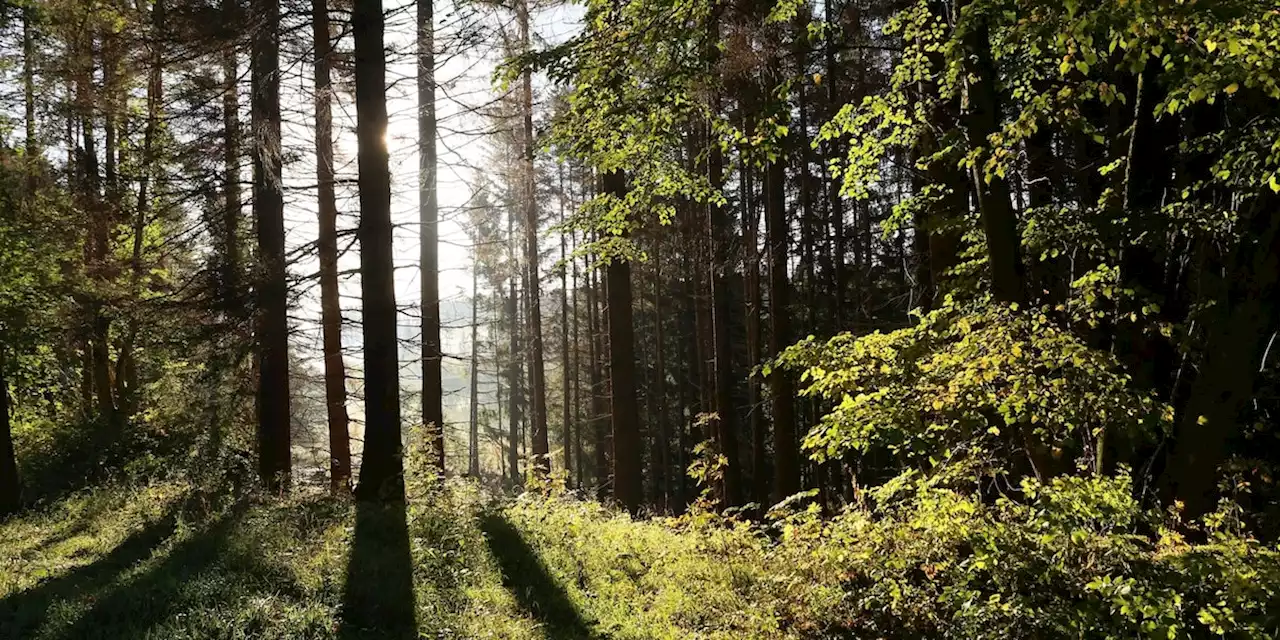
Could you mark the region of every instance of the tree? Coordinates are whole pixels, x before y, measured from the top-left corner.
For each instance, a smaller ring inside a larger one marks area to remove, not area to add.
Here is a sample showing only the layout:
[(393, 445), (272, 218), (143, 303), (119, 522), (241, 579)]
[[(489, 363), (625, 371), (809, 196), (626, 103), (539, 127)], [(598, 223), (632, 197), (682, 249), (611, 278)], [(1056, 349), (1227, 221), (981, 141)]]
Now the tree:
[(253, 0), (256, 27), (253, 33), (251, 69), (252, 92), (254, 195), (253, 206), (257, 229), (258, 269), (256, 301), (259, 315), (256, 325), (259, 367), (258, 418), (259, 474), (270, 491), (277, 492), (287, 489), (291, 470), (288, 322), (288, 294), (283, 203), (279, 49), (280, 27), (280, 0)]
[[(549, 441), (547, 426), (546, 383), (542, 328), (538, 239), (538, 213), (535, 165), (536, 143), (533, 126), (532, 70), (525, 70), (520, 79), (520, 90), (522, 129), (522, 186), (520, 194), (524, 212), (526, 286), (527, 316), (529, 331), (529, 369), (531, 404), (531, 431), (533, 466), (535, 474), (544, 476), (550, 470)], [(531, 52), (529, 4), (527, 0), (519, 0), (516, 5), (518, 26), (523, 53)]]
[[(606, 266), (608, 307), (609, 349), (613, 451), (613, 497), (633, 514), (639, 511), (643, 498), (640, 427), (635, 378), (635, 344), (632, 303), (631, 269), (629, 261), (615, 256)], [(602, 191), (618, 200), (626, 197), (626, 177), (620, 170), (604, 174)]]
[(21, 490), (12, 434), (9, 388), (6, 376), (6, 364), (7, 336), (0, 331), (0, 518), (16, 512), (21, 503)]
[(315, 52), (315, 111), (319, 233), (317, 248), (320, 266), (321, 303), (325, 388), (330, 454), (330, 490), (336, 494), (350, 491), (352, 477), (345, 367), (341, 332), (343, 322), (340, 304), (338, 276), (338, 242), (333, 141), (332, 106), (334, 91), (331, 75), (333, 48), (327, 0), (312, 0), (313, 41)]
[(397, 314), (394, 285), (389, 157), (385, 139), (388, 123), (385, 76), (384, 19), (381, 0), (355, 0), (352, 15), (352, 28), (355, 44), (355, 72), (360, 212), (359, 242), (362, 292), (366, 420), (364, 449), (357, 495), (361, 500), (403, 500), (404, 491), (398, 365)]
[(435, 88), (434, 17), (432, 0), (419, 0), (417, 4), (418, 52), (418, 83), (419, 189), (422, 332), (422, 360), (423, 380), (422, 395), (423, 423), (429, 430), (438, 470), (443, 473), (445, 466), (443, 402), (438, 270), (438, 217)]
[(479, 265), (473, 257), (472, 272), (472, 294), (470, 380), (468, 456), (468, 475), (475, 477), (480, 475), (480, 454), (479, 431), (480, 412), (479, 401), (479, 355), (478, 332), (479, 326), (478, 311), (480, 298), (478, 284)]

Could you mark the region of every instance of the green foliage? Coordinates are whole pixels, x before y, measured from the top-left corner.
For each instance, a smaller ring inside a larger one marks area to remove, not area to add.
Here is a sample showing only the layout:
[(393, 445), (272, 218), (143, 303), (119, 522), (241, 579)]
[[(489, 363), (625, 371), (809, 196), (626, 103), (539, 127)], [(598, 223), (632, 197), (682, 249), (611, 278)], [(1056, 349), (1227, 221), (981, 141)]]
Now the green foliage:
[(977, 470), (984, 475), (1000, 475), (1016, 467), (1021, 459), (1045, 457), (1063, 470), (1094, 459), (1100, 434), (1114, 431), (1133, 437), (1150, 436), (1168, 427), (1170, 409), (1131, 389), (1111, 354), (1092, 349), (1042, 311), (1011, 308), (992, 304), (966, 308), (951, 303), (920, 318), (916, 325), (888, 333), (842, 334), (822, 343), (811, 338), (783, 352), (780, 364), (803, 369), (804, 395), (828, 401), (833, 407), (805, 439), (805, 445), (819, 461), (852, 452), (888, 451), (904, 468), (916, 468), (930, 473)]
[(869, 505), (824, 520), (811, 508), (766, 525), (752, 525), (703, 512), (683, 518), (639, 522), (596, 505), (553, 497), (528, 496), (503, 512), (538, 554), (559, 587), (600, 632), (614, 638), (812, 638), (829, 637), (1009, 639), (1020, 638), (1196, 638), (1209, 634), (1240, 638), (1268, 638), (1280, 631), (1280, 554), (1223, 523), (1228, 512), (1220, 512), (1208, 544), (1190, 545), (1172, 530), (1170, 517), (1138, 506), (1128, 475), (1114, 477), (1058, 478), (1046, 483), (1024, 480), (1020, 498), (1004, 497), (990, 501), (906, 476), (874, 493)]

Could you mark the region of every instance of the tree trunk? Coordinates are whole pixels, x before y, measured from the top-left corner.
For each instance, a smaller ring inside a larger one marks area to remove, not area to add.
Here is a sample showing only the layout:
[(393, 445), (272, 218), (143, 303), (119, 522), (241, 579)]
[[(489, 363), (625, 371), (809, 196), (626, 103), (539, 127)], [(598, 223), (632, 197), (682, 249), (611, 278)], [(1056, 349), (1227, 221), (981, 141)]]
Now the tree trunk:
[(37, 126), (36, 115), (35, 56), (36, 7), (32, 4), (28, 4), (23, 7), (22, 14), (23, 58), (23, 84), (25, 119), (25, 138), (24, 142), (26, 155), (31, 158), (38, 158), (42, 153)]
[(253, 152), (254, 180), (254, 214), (256, 220), (259, 270), (257, 298), (260, 315), (257, 322), (259, 352), (258, 421), (259, 473), (268, 490), (275, 492), (287, 490), (291, 468), (289, 367), (287, 301), (288, 292), (283, 207), (279, 50), (280, 0), (254, 0), (257, 28), (253, 34), (252, 69), (252, 112), (255, 137)]
[[(832, 273), (834, 289), (831, 302), (835, 332), (845, 331), (845, 292), (846, 286), (844, 205), (841, 193), (842, 189), (841, 181), (828, 175), (828, 190), (829, 214), (832, 231)], [(835, 14), (832, 0), (823, 3), (824, 19), (827, 31), (824, 46), (824, 59), (826, 70), (826, 96), (829, 118), (834, 117), (843, 104), (838, 95), (840, 68), (837, 63), (836, 54), (837, 47), (835, 25)], [(829, 164), (841, 160), (843, 146), (833, 139), (826, 143), (826, 159)]]
[[(914, 223), (914, 239), (920, 307), (924, 311), (932, 310), (942, 293), (941, 285), (945, 272), (956, 265), (961, 242), (960, 233), (952, 229), (957, 218), (963, 218), (969, 209), (969, 180), (951, 157), (931, 162), (923, 174), (915, 177), (913, 189), (918, 195), (926, 184), (936, 185), (946, 189), (923, 207), (918, 207)], [(928, 82), (920, 90), (921, 99), (933, 101), (930, 111), (933, 126), (925, 130), (914, 149), (914, 155), (919, 158), (927, 158), (938, 152), (940, 143), (935, 132), (954, 127), (957, 121), (958, 103), (953, 100), (938, 99), (936, 85)]]
[(479, 296), (478, 291), (478, 265), (473, 261), (472, 270), (473, 275), (472, 292), (471, 345), (470, 380), (468, 459), (468, 475), (475, 477), (480, 476), (479, 451), (479, 374), (478, 313)]
[[(609, 344), (610, 357), (611, 408), (613, 439), (613, 497), (632, 514), (639, 512), (642, 500), (641, 453), (640, 430), (635, 382), (635, 353), (630, 262), (614, 259), (607, 265)], [(619, 171), (604, 175), (604, 190), (619, 199), (624, 199), (626, 190), (625, 175)]]
[[(94, 281), (105, 280), (109, 253), (110, 224), (102, 199), (98, 160), (94, 134), (94, 123), (96, 108), (93, 80), (92, 36), (86, 36), (89, 41), (83, 44), (85, 61), (76, 78), (76, 96), (78, 116), (81, 122), (82, 147), (80, 153), (81, 182), (79, 188), (84, 208), (90, 218), (85, 251), (87, 270)], [(89, 343), (88, 361), (99, 417), (112, 427), (116, 426), (116, 414), (110, 373), (109, 340), (110, 321), (104, 313), (100, 292), (92, 291), (87, 306)]]
[(224, 203), (219, 239), (221, 252), (219, 281), (221, 286), (219, 293), (220, 301), (228, 312), (238, 319), (241, 312), (239, 303), (241, 263), (240, 219), (242, 215), (241, 181), (240, 170), (241, 138), (238, 94), (239, 84), (236, 39), (236, 28), (239, 23), (239, 0), (222, 0), (223, 25), (228, 31), (227, 41), (223, 46), (221, 57), (223, 89), (224, 171), (223, 181)]
[[(972, 168), (972, 183), (977, 192), (980, 213), (987, 244), (992, 294), (998, 302), (1022, 304), (1026, 302), (1025, 277), (1021, 254), (1021, 242), (1008, 184), (1004, 178), (993, 175), (986, 181), (983, 166), (989, 154), (990, 136), (1000, 131), (1001, 109), (999, 95), (995, 86), (996, 73), (989, 46), (989, 29), (984, 18), (975, 18), (980, 21), (970, 26), (964, 39), (969, 78), (966, 89), (968, 96), (968, 113), (966, 117), (966, 127), (970, 146), (984, 150)], [(958, 0), (956, 13), (959, 20), (970, 0)]]
[(510, 281), (510, 293), (507, 300), (506, 313), (510, 330), (510, 344), (508, 368), (509, 420), (509, 447), (508, 455), (512, 487), (520, 486), (522, 478), (519, 469), (520, 431), (521, 411), (519, 387), (520, 369), (520, 353), (518, 303), (516, 281), (514, 275)]
[(17, 511), (21, 501), (21, 490), (11, 429), (10, 416), (11, 412), (8, 385), (6, 375), (6, 335), (0, 332), (0, 519)]
[[(580, 339), (580, 321), (579, 292), (580, 272), (579, 263), (576, 257), (571, 257), (572, 267), (572, 338), (574, 365), (572, 382), (573, 414), (572, 420), (576, 428), (572, 444), (574, 448), (574, 458), (577, 464), (576, 469), (571, 466), (566, 455), (566, 473), (575, 479), (574, 485), (580, 489), (584, 487), (584, 461), (581, 382), (582, 354)], [(577, 254), (576, 231), (573, 236), (573, 244), (570, 255)], [(570, 446), (568, 434), (566, 436), (566, 447)]]
[(1243, 233), (1235, 251), (1224, 294), (1219, 302), (1220, 319), (1212, 325), (1200, 371), (1193, 384), (1186, 407), (1181, 410), (1166, 476), (1166, 497), (1183, 500), (1186, 516), (1194, 518), (1209, 512), (1215, 507), (1217, 468), (1226, 459), (1229, 441), (1239, 434), (1244, 410), (1253, 397), (1263, 364), (1262, 359), (1269, 336), (1280, 319), (1280, 307), (1276, 302), (1280, 286), (1280, 198), (1265, 185), (1252, 204), (1247, 219), (1242, 220)]
[(601, 497), (607, 494), (608, 476), (608, 457), (607, 426), (605, 416), (605, 400), (606, 384), (601, 368), (601, 364), (604, 358), (604, 331), (602, 323), (599, 269), (592, 268), (589, 272), (588, 298), (587, 302), (590, 340), (591, 420), (594, 427), (593, 431), (595, 450), (595, 476), (597, 495)]
[(312, 0), (313, 25), (313, 39), (315, 51), (315, 91), (316, 157), (318, 188), (318, 220), (319, 234), (317, 246), (320, 270), (321, 306), (325, 388), (330, 452), (330, 489), (334, 495), (351, 491), (352, 469), (347, 405), (346, 376), (342, 339), (342, 320), (338, 275), (338, 245), (332, 117), (332, 103), (334, 92), (331, 77), (333, 43), (330, 28), (327, 0)]
[[(562, 425), (564, 460), (566, 483), (572, 483), (573, 453), (572, 448), (574, 425), (571, 424), (571, 371), (569, 337), (568, 265), (565, 261), (567, 256), (567, 246), (566, 233), (561, 232), (560, 237), (561, 318), (562, 376)], [(559, 213), (560, 223), (563, 227), (565, 220), (565, 196), (566, 198), (563, 164), (558, 164), (559, 200)]]
[[(743, 265), (746, 293), (746, 305), (745, 316), (748, 366), (753, 369), (760, 364), (761, 320), (763, 313), (760, 285), (759, 220), (754, 191), (753, 174), (749, 165), (742, 168), (744, 210), (743, 215), (744, 238)], [(752, 439), (752, 458), (753, 500), (764, 505), (769, 498), (771, 485), (768, 470), (768, 461), (766, 425), (761, 415), (760, 383), (754, 372), (747, 379), (750, 428)]]
[[(737, 438), (736, 411), (732, 401), (733, 374), (730, 329), (730, 296), (728, 274), (729, 253), (728, 246), (732, 233), (725, 208), (714, 202), (708, 202), (706, 227), (708, 252), (708, 268), (711, 304), (710, 320), (713, 343), (714, 410), (717, 416), (715, 434), (718, 447), (727, 462), (723, 472), (723, 506), (732, 507), (742, 504), (740, 481), (741, 472)], [(711, 142), (708, 166), (709, 181), (714, 189), (719, 189), (723, 181), (723, 158), (717, 143)]]
[[(789, 303), (790, 286), (787, 272), (789, 235), (785, 210), (785, 161), (779, 160), (768, 164), (766, 179), (766, 211), (769, 258), (770, 319), (771, 323), (770, 352), (777, 356), (790, 342)], [(795, 425), (793, 384), (785, 372), (776, 368), (769, 377), (772, 398), (775, 453), (774, 500), (782, 500), (800, 490), (800, 459)]]
[(381, 0), (354, 0), (352, 26), (355, 43), (355, 70), (360, 208), (361, 212), (359, 232), (362, 292), (366, 416), (364, 447), (357, 496), (365, 500), (400, 501), (404, 495), (396, 307), (393, 262), (393, 229), (391, 220), (389, 160), (386, 139), (388, 120), (386, 101), (384, 19)]
[(420, 253), (421, 283), (422, 400), (423, 422), (431, 438), (435, 466), (442, 475), (445, 468), (445, 430), (443, 408), (442, 370), (442, 353), (439, 300), (437, 160), (436, 142), (437, 132), (435, 97), (436, 82), (435, 75), (433, 0), (419, 0), (417, 4), (418, 42), (418, 97)]
[(664, 317), (662, 299), (664, 292), (664, 283), (662, 277), (661, 237), (655, 237), (654, 248), (654, 279), (653, 286), (656, 389), (653, 393), (654, 402), (653, 413), (657, 433), (655, 438), (654, 481), (658, 506), (664, 513), (669, 507), (671, 491), (669, 476), (669, 448), (670, 436), (667, 418), (666, 391), (667, 372), (664, 350)]
[[(544, 477), (550, 470), (549, 445), (547, 422), (546, 391), (540, 295), (537, 192), (534, 160), (535, 146), (533, 123), (532, 72), (527, 70), (522, 74), (520, 93), (522, 116), (523, 167), (522, 176), (522, 200), (525, 216), (526, 265), (529, 285), (526, 292), (528, 307), (530, 387), (531, 399), (531, 439), (534, 473)], [(520, 0), (516, 6), (522, 49), (525, 53), (531, 51), (528, 0)]]

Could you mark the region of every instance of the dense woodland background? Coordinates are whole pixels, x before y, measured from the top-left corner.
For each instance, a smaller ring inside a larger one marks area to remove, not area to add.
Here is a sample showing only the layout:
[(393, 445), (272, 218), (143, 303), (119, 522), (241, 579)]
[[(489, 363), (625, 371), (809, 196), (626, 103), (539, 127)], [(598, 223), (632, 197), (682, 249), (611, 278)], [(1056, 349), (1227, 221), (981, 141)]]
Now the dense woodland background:
[[(204, 483), (257, 481), (272, 495), (323, 487), (367, 501), (403, 501), (405, 448), (427, 451), (437, 469), (495, 490), (529, 488), (613, 502), (634, 515), (722, 514), (741, 524), (811, 514), (818, 556), (853, 516), (905, 526), (875, 543), (916, 532), (988, 513), (982, 534), (1049, 552), (1031, 531), (1081, 530), (1119, 570), (1080, 580), (1115, 603), (1131, 595), (1109, 581), (1141, 558), (1151, 580), (1205, 580), (1206, 598), (1240, 598), (1207, 615), (1151, 585), (1150, 599), (1070, 620), (1131, 617), (1148, 634), (1181, 628), (1168, 621), (1185, 615), (1217, 633), (1276, 630), (1273, 585), (1234, 570), (1273, 565), (1280, 515), (1277, 358), (1272, 354), (1280, 315), (1280, 9), (1265, 0), (1135, 0), (1095, 3), (1030, 0), (593, 0), (565, 6), (515, 2), (388, 3), (377, 0), (7, 0), (0, 5), (0, 514), (47, 502), (77, 482), (184, 462)], [(397, 299), (403, 247), (415, 246), (416, 300)], [(443, 227), (463, 229), (469, 265), (449, 261)], [(393, 126), (396, 91), (417, 87), (409, 125)], [(1234, 550), (1205, 563), (1167, 565), (1170, 543), (1189, 555)], [(466, 198), (442, 207), (440, 174), (449, 171)], [(493, 83), (463, 91), (456, 60)], [(1063, 571), (1092, 563), (1052, 552), (1044, 562)], [(413, 222), (393, 215), (393, 195), (417, 206)], [(933, 578), (949, 561), (904, 562)], [(461, 138), (479, 141), (485, 151), (453, 152)], [(984, 547), (947, 538), (962, 556)], [(568, 518), (558, 506), (536, 522)]]

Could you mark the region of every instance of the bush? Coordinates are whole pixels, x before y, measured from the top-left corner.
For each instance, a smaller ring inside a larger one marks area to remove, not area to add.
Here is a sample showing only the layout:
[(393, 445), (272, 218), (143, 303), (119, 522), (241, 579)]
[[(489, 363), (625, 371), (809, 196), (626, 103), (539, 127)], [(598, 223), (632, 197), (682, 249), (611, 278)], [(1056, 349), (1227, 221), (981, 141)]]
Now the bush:
[(559, 497), (526, 496), (503, 512), (546, 565), (548, 572), (580, 610), (614, 638), (1157, 638), (1276, 638), (1280, 633), (1280, 553), (1243, 533), (1229, 505), (1198, 525), (1208, 541), (1191, 545), (1176, 531), (1188, 528), (1169, 514), (1144, 509), (1134, 500), (1129, 476), (1025, 480), (1017, 497), (986, 502), (910, 473), (874, 491), (869, 505), (824, 520), (813, 510), (790, 514), (764, 526), (702, 513), (673, 519), (639, 522), (600, 506)]

